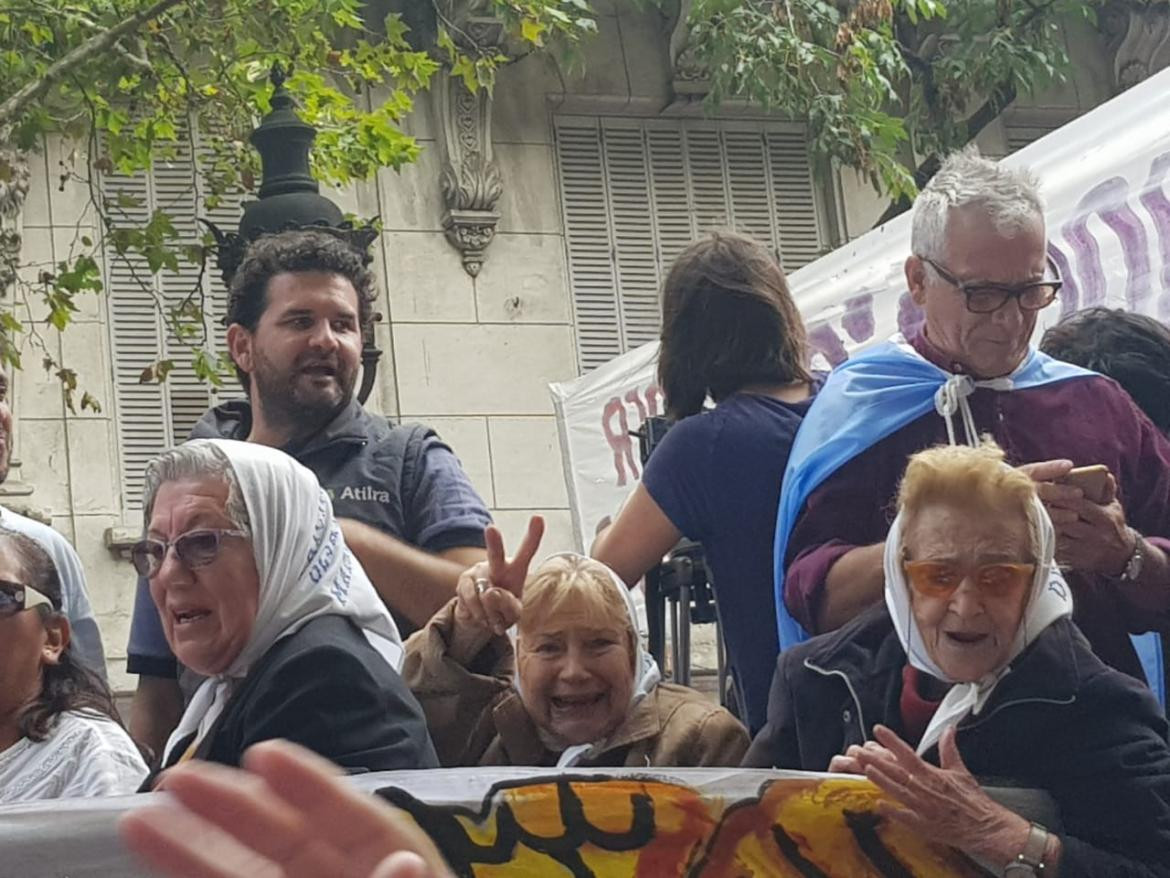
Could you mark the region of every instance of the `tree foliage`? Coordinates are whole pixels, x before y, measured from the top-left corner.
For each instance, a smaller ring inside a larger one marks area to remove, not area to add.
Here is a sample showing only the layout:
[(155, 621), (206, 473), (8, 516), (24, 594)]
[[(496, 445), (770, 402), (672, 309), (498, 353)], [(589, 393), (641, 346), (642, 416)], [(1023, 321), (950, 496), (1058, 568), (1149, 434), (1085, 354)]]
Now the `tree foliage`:
[[(492, 88), (499, 68), (527, 52), (570, 50), (597, 30), (591, 0), (0, 0), (0, 187), (20, 177), (22, 157), (54, 136), (74, 145), (60, 178), (87, 186), (97, 220), (95, 234), (78, 232), (66, 257), (18, 285), (15, 307), (0, 314), (0, 364), (20, 364), (21, 347), (31, 340), (71, 395), (77, 377), (59, 364), (39, 333), (68, 326), (81, 295), (101, 293), (103, 257), (143, 266), (143, 292), (150, 293), (154, 275), (206, 264), (211, 242), (183, 240), (165, 210), (143, 218), (132, 196), (102, 194), (100, 174), (131, 174), (180, 153), (202, 156), (191, 184), (209, 209), (226, 197), (252, 194), (259, 178), (258, 160), (246, 137), (269, 105), (268, 71), (275, 61), (292, 71), (287, 86), (319, 133), (313, 154), (314, 172), (325, 183), (340, 185), (415, 161), (420, 146), (400, 127), (418, 93), (441, 76), (457, 76), (471, 89)], [(1095, 0), (628, 0), (636, 6), (689, 14), (686, 58), (710, 83), (710, 102), (745, 100), (807, 122), (813, 157), (858, 169), (881, 191), (904, 204), (929, 174), (939, 155), (967, 142), (1017, 96), (1062, 75), (1068, 63), (1059, 26), (1073, 16), (1094, 16)], [(208, 352), (200, 281), (181, 301), (157, 299), (172, 335), (190, 344), (195, 372), (214, 382), (220, 366)], [(480, 44), (466, 25), (468, 14), (503, 21), (507, 40)], [(433, 27), (424, 40), (407, 27), (420, 13)], [(143, 377), (161, 381), (175, 364), (163, 361)], [(372, 7), (404, 10), (373, 20)]]
[(1094, 17), (1096, 3), (1088, 0), (885, 0), (694, 0), (690, 17), (692, 48), (710, 75), (712, 102), (741, 97), (808, 122), (813, 155), (838, 161), (869, 176), (877, 189), (900, 201), (913, 196), (941, 155), (967, 143), (1017, 96), (1044, 86), (1062, 75), (1069, 63), (1060, 26), (1077, 16)]
[[(312, 157), (316, 178), (335, 187), (372, 176), (379, 168), (400, 168), (418, 158), (419, 144), (401, 128), (416, 95), (441, 75), (460, 76), (471, 89), (492, 88), (496, 71), (510, 56), (460, 33), (455, 0), (429, 0), (439, 24), (434, 45), (415, 45), (401, 16), (393, 12), (374, 22), (363, 0), (0, 0), (0, 185), (21, 175), (28, 153), (43, 148), (47, 136), (63, 139), (70, 161), (55, 171), (88, 189), (96, 218), (96, 235), (80, 228), (65, 259), (33, 278), (21, 272), (14, 304), (0, 319), (0, 365), (21, 365), (22, 341), (39, 347), (45, 367), (61, 376), (71, 408), (77, 377), (58, 362), (38, 325), (64, 330), (78, 309), (77, 296), (102, 292), (101, 259), (111, 256), (139, 267), (144, 294), (153, 294), (152, 276), (198, 265), (201, 279), (181, 301), (158, 301), (171, 336), (189, 342), (196, 374), (217, 381), (219, 365), (204, 346), (203, 272), (213, 242), (182, 240), (166, 210), (156, 210), (144, 221), (134, 195), (102, 193), (100, 174), (134, 174), (177, 155), (200, 155), (199, 170), (191, 180), (201, 204), (212, 210), (226, 197), (251, 195), (259, 182), (258, 157), (248, 144), (248, 134), (269, 107), (269, 72), (275, 62), (291, 73), (286, 85), (300, 105), (300, 115), (319, 130)], [(541, 50), (574, 42), (596, 28), (586, 0), (471, 0), (472, 13), (501, 18), (512, 45)], [(143, 376), (151, 380), (163, 379), (174, 364), (166, 361)]]

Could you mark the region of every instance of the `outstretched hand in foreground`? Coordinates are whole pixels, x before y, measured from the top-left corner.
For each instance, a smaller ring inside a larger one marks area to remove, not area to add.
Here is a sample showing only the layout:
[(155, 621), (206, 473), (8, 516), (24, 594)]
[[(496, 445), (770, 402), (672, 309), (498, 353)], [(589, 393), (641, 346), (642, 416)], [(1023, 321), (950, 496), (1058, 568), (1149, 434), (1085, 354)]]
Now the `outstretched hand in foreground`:
[(168, 772), (167, 790), (172, 800), (134, 810), (122, 818), (118, 829), (124, 842), (161, 875), (173, 878), (450, 878), (451, 873), (428, 837), (403, 813), (348, 784), (334, 766), (312, 752), (286, 741), (269, 741), (251, 747), (244, 755), (244, 770), (195, 761), (182, 764)]

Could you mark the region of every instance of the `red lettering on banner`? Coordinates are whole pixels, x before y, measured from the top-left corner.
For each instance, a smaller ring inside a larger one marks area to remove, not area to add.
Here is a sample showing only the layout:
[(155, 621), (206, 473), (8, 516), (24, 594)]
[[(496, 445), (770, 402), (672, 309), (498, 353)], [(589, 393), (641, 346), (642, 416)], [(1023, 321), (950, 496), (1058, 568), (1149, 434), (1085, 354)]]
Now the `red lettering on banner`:
[[(602, 427), (607, 441), (613, 452), (614, 465), (618, 486), (625, 486), (631, 478), (638, 478), (639, 472), (633, 453), (632, 438), (629, 434), (629, 425), (624, 405), (620, 397), (613, 397), (604, 407), (602, 415)], [(627, 462), (631, 475), (627, 475), (626, 466)], [(617, 421), (617, 429), (613, 423), (616, 415)]]
[[(635, 452), (634, 438), (631, 434), (631, 429), (638, 429), (647, 418), (659, 415), (662, 392), (658, 384), (651, 384), (642, 389), (632, 389), (626, 393), (624, 399), (615, 395), (603, 407), (601, 415), (601, 427), (613, 454), (614, 475), (619, 488), (640, 477), (640, 471)], [(637, 417), (632, 426), (627, 404), (633, 407), (633, 414)]]

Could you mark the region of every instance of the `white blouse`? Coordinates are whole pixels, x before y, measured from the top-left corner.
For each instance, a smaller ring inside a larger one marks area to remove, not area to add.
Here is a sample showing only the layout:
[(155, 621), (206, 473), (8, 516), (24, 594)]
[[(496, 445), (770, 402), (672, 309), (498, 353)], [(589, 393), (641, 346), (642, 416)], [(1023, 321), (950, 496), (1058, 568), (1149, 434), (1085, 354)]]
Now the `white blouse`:
[(49, 799), (113, 796), (134, 793), (147, 774), (148, 768), (130, 737), (120, 726), (108, 718), (91, 712), (69, 711), (60, 715), (56, 727), (45, 741), (37, 742), (24, 738), (0, 753), (0, 804)]

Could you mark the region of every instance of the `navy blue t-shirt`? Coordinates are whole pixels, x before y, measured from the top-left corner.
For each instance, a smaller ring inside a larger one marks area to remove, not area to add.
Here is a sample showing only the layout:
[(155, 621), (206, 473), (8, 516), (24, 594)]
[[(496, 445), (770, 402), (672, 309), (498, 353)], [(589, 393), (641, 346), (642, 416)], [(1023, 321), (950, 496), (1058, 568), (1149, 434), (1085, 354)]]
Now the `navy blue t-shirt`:
[[(722, 400), (714, 409), (679, 421), (672, 427), (648, 461), (641, 481), (665, 514), (686, 537), (702, 543), (712, 578), (729, 660), (736, 673), (745, 701), (746, 721), (754, 734), (765, 722), (769, 689), (779, 649), (774, 598), (773, 545), (781, 483), (794, 437), (813, 397), (794, 405), (756, 394), (738, 393)], [(819, 389), (824, 376), (817, 376), (812, 390)]]

